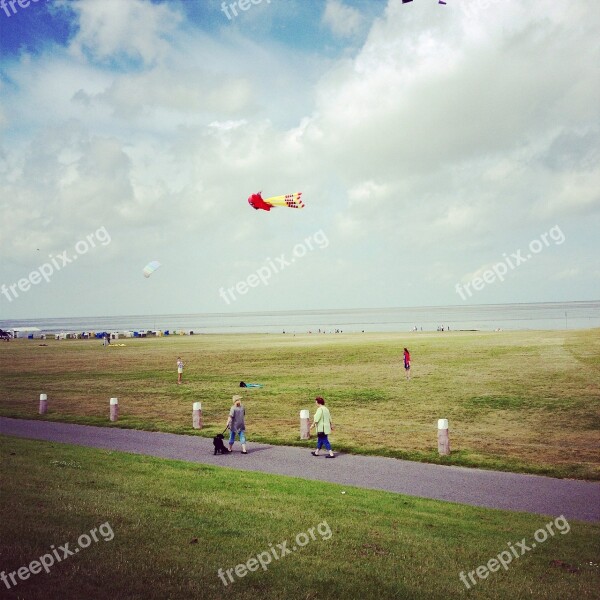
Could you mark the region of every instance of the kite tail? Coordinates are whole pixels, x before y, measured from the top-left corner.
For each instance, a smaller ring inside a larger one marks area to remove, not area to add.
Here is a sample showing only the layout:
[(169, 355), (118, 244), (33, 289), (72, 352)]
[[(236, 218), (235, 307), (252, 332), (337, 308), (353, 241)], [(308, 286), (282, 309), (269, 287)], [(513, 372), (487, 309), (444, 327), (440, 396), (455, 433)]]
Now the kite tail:
[(265, 202), (274, 206), (278, 206), (294, 208), (304, 208), (304, 204), (301, 198), (303, 192), (296, 192), (296, 193), (277, 196), (265, 199)]

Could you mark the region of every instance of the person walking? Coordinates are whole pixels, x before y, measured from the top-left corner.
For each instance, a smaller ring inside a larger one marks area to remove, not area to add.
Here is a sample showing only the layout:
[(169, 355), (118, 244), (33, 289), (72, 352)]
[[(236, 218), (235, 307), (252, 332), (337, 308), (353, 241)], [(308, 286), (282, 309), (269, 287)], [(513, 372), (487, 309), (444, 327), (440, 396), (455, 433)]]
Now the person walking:
[(182, 385), (182, 377), (184, 365), (183, 361), (182, 361), (181, 357), (177, 357), (177, 365), (178, 379), (177, 383)]
[(227, 425), (230, 430), (229, 445), (229, 452), (233, 452), (232, 448), (237, 434), (242, 447), (242, 454), (247, 454), (245, 431), (245, 407), (241, 404), (242, 396), (238, 395), (234, 395), (232, 399), (234, 403), (230, 410)]
[(317, 409), (315, 413), (311, 427), (315, 427), (317, 432), (318, 437), (316, 450), (312, 452), (312, 456), (319, 456), (319, 451), (324, 446), (329, 453), (325, 458), (333, 458), (334, 456), (328, 437), (332, 430), (333, 426), (329, 409), (325, 405), (325, 400), (321, 397), (317, 397), (315, 401), (317, 405)]
[(409, 351), (405, 346), (404, 351), (404, 366), (407, 380), (410, 380), (410, 361), (411, 359)]

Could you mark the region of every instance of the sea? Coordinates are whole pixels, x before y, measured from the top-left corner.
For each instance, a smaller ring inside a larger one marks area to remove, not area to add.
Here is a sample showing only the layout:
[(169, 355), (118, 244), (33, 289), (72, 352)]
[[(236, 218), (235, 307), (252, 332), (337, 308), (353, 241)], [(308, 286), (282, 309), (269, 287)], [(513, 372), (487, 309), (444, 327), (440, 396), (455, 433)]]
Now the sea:
[(497, 330), (557, 330), (595, 328), (600, 326), (600, 301), (577, 301), (577, 302), (410, 307), (330, 310), (278, 311), (235, 313), (207, 313), (74, 317), (0, 320), (0, 328), (10, 330), (17, 328), (38, 328), (40, 333), (71, 333), (113, 331), (124, 331), (175, 330), (198, 333), (252, 333), (363, 332), (404, 332), (413, 330), (436, 331), (443, 327), (445, 331), (468, 330), (492, 331)]

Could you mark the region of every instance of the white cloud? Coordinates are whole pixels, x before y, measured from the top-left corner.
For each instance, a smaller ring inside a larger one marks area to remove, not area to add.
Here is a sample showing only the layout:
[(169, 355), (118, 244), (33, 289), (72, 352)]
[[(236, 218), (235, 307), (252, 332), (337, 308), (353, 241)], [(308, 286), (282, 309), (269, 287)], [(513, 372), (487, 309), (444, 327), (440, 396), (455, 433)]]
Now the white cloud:
[(182, 15), (166, 3), (156, 4), (139, 0), (73, 0), (66, 5), (77, 14), (79, 25), (79, 30), (71, 43), (71, 51), (80, 58), (88, 51), (96, 60), (103, 61), (110, 59), (118, 60), (124, 57), (128, 59), (140, 60), (147, 65), (154, 63), (169, 50), (168, 39), (177, 28), (182, 19)]
[[(557, 280), (567, 280), (576, 278), (581, 275), (581, 269), (574, 267), (557, 272), (551, 275), (552, 279)], [(596, 273), (596, 277), (599, 275)]]
[(335, 36), (343, 38), (354, 36), (362, 31), (364, 24), (364, 18), (359, 10), (346, 5), (340, 0), (327, 0), (322, 19), (323, 24), (329, 27)]
[[(17, 272), (31, 260), (30, 247), (60, 251), (78, 238), (76, 233), (106, 226), (113, 238), (110, 248), (124, 273), (155, 257), (165, 264), (160, 277), (181, 288), (182, 311), (222, 309), (214, 289), (245, 276), (265, 260), (321, 228), (331, 240), (327, 253), (238, 302), (236, 310), (297, 306), (308, 290), (320, 289), (309, 297), (362, 306), (455, 302), (453, 283), (480, 264), (489, 265), (558, 222), (568, 231), (569, 249), (560, 253), (560, 272), (568, 273), (574, 289), (589, 290), (588, 274), (573, 269), (594, 246), (592, 227), (597, 224), (600, 169), (597, 161), (599, 84), (594, 70), (599, 56), (595, 32), (599, 20), (594, 11), (578, 9), (544, 0), (534, 7), (515, 2), (499, 3), (473, 16), (425, 2), (408, 7), (391, 0), (384, 15), (372, 22), (364, 45), (351, 58), (344, 50), (334, 59), (294, 48), (268, 38), (244, 37), (243, 27), (199, 32), (188, 25), (172, 3), (75, 1), (80, 27), (67, 50), (28, 56), (6, 66), (0, 121), (0, 214), (8, 230), (20, 234), (0, 237), (0, 255)], [(330, 2), (318, 18), (340, 37), (355, 35), (366, 22), (359, 12), (339, 2)], [(306, 210), (251, 211), (246, 196), (261, 189), (268, 195), (303, 190)], [(552, 292), (552, 260), (539, 259), (528, 273), (540, 279), (518, 290), (517, 301)], [(122, 296), (117, 312), (134, 311), (135, 300)], [(485, 293), (514, 293), (515, 288), (498, 286)], [(205, 288), (201, 301), (195, 299), (199, 280)], [(123, 57), (143, 66), (122, 67)], [(190, 275), (167, 266), (184, 264)], [(579, 248), (571, 241), (579, 237), (588, 241)]]

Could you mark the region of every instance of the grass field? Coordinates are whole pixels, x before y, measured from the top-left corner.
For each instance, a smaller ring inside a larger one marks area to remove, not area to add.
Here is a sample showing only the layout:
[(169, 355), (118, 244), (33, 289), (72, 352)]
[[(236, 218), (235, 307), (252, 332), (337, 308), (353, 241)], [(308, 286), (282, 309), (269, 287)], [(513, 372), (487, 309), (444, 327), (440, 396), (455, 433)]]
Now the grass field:
[[(572, 521), (533, 549), (534, 533), (553, 520), (549, 517), (485, 509), (297, 479), (86, 448), (0, 437), (1, 462), (0, 525), (0, 568), (8, 575), (56, 548), (62, 561), (28, 577), (7, 589), (0, 581), (1, 598), (52, 599), (215, 599), (231, 597), (238, 599), (378, 599), (441, 600), (472, 597), (480, 599), (596, 599), (600, 588), (599, 553), (600, 526)], [(279, 557), (284, 540), (291, 551), (298, 536), (314, 528), (314, 539), (299, 538), (303, 547), (269, 563), (263, 553), (264, 569), (225, 579), (226, 588), (216, 572), (233, 568), (264, 552), (276, 551)], [(520, 557), (481, 580), (467, 589), (459, 578), (507, 550), (511, 543)], [(65, 558), (59, 547), (68, 542), (72, 552), (81, 536), (96, 528), (98, 541)], [(518, 544), (524, 537), (531, 550), (522, 555)]]
[[(249, 440), (280, 444), (307, 444), (299, 440), (299, 409), (307, 408), (314, 412), (314, 397), (322, 394), (330, 407), (336, 428), (331, 438), (336, 450), (459, 465), (544, 474), (560, 477), (599, 479), (600, 379), (600, 329), (575, 331), (469, 332), (394, 334), (279, 335), (208, 335), (121, 340), (127, 346), (104, 349), (99, 341), (58, 341), (20, 340), (0, 344), (0, 415), (36, 419), (39, 393), (47, 393), (51, 405), (46, 419), (193, 434), (191, 423), (192, 402), (201, 400), (205, 425), (200, 435), (211, 436), (224, 428), (232, 394), (240, 392), (239, 380), (263, 383), (263, 389), (244, 391)], [(437, 455), (436, 419), (449, 418), (452, 456), (441, 458)], [(413, 361), (413, 379), (408, 383), (403, 376), (402, 347), (409, 346)], [(108, 403), (111, 396), (119, 397), (121, 417), (116, 426), (108, 422)], [(176, 356), (185, 360), (184, 385), (176, 385)]]

